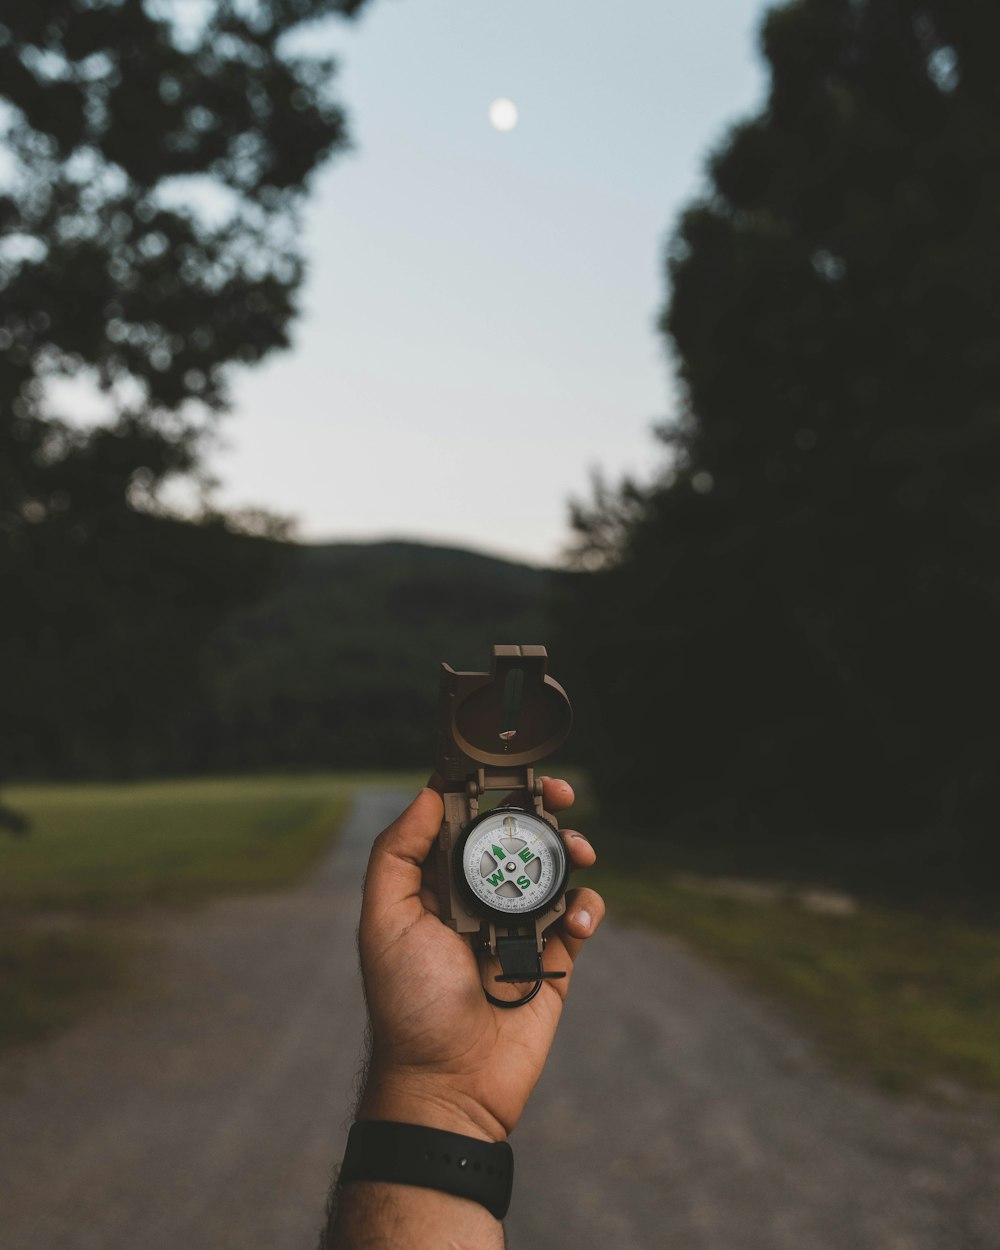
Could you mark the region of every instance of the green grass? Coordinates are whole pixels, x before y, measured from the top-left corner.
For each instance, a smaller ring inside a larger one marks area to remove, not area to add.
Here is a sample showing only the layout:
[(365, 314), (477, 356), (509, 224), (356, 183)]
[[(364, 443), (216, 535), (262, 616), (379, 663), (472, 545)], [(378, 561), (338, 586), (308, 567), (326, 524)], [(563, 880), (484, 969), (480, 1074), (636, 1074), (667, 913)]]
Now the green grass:
[(0, 840), (0, 907), (6, 911), (45, 908), (103, 910), (149, 903), (189, 904), (222, 892), (271, 888), (293, 881), (311, 865), (327, 845), (348, 804), (352, 788), (351, 778), (329, 775), (163, 781), (116, 785), (70, 785), (6, 788), (6, 801), (29, 816), (33, 827), (28, 838)]
[[(286, 887), (301, 878), (326, 850), (347, 811), (360, 775), (319, 774), (145, 782), (132, 784), (5, 786), (4, 801), (30, 817), (33, 829), (25, 839), (0, 838), (0, 1045), (34, 1039), (57, 1030), (127, 983), (138, 945), (137, 910), (145, 904), (190, 907), (217, 895)], [(415, 791), (420, 781), (408, 775), (371, 779), (396, 781)]]
[[(637, 871), (625, 868), (622, 855), (611, 846), (586, 881), (605, 895), (611, 913), (674, 934), (783, 1004), (838, 1062), (893, 1089), (935, 1088), (942, 1080), (1000, 1093), (1000, 929), (952, 916), (933, 916), (863, 903), (851, 915), (823, 915), (807, 911), (793, 896), (765, 903), (723, 896), (677, 879), (670, 867), (647, 855)], [(605, 840), (597, 832), (599, 852)]]

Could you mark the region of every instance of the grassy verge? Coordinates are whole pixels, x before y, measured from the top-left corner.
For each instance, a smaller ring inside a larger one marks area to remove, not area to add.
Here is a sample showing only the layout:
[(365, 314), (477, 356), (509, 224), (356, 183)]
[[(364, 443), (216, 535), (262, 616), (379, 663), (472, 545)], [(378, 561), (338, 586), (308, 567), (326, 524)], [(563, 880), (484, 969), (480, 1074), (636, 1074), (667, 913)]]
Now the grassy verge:
[(814, 914), (793, 894), (769, 898), (726, 897), (709, 882), (692, 881), (647, 854), (636, 868), (626, 866), (625, 858), (597, 834), (604, 865), (587, 874), (589, 882), (606, 896), (611, 913), (675, 934), (787, 1006), (835, 1059), (892, 1089), (943, 1088), (942, 1081), (1000, 1093), (1000, 930), (955, 917), (931, 916), (861, 902), (849, 915)]
[(351, 779), (334, 776), (159, 781), (118, 785), (69, 785), (7, 788), (8, 803), (29, 815), (34, 828), (27, 838), (0, 841), (0, 906), (7, 911), (46, 908), (95, 911), (153, 902), (185, 905), (221, 892), (275, 887), (293, 880), (308, 868), (326, 846), (350, 799)]
[[(127, 982), (138, 940), (133, 926), (119, 921), (146, 903), (188, 907), (221, 894), (277, 888), (297, 881), (321, 856), (346, 813), (360, 776), (320, 775), (163, 781), (116, 785), (5, 786), (5, 801), (31, 818), (32, 832), (24, 839), (0, 838), (0, 1046), (32, 1039), (56, 1031)], [(408, 776), (400, 782), (415, 789), (417, 783)]]

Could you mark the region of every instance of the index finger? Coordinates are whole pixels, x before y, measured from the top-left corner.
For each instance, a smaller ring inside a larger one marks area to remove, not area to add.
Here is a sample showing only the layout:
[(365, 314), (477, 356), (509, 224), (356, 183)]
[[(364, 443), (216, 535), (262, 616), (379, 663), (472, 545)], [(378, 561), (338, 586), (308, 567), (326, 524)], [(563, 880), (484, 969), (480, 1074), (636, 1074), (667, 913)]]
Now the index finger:
[[(541, 777), (543, 805), (547, 811), (556, 812), (569, 808), (576, 798), (572, 786), (563, 779)], [(502, 801), (502, 805), (530, 806), (531, 798), (524, 789), (510, 792)]]
[(543, 803), (546, 809), (554, 812), (569, 808), (575, 800), (575, 793), (570, 783), (563, 779), (546, 777), (542, 777), (543, 795)]

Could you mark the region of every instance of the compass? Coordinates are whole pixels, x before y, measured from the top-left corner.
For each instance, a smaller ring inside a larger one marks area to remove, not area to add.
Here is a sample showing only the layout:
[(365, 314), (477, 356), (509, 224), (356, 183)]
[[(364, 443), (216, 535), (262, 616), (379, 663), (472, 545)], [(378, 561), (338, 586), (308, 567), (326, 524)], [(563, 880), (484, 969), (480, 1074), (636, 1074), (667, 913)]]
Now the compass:
[(471, 907), (508, 924), (512, 919), (527, 921), (542, 915), (565, 892), (569, 871), (568, 860), (559, 833), (546, 819), (520, 808), (502, 807), (485, 813), (470, 824), (456, 849), (455, 864), (459, 872), (459, 882)]
[[(458, 672), (442, 664), (436, 772), (441, 782), (444, 815), (437, 843), (440, 919), (469, 938), (476, 953), (495, 956), (502, 970), (495, 981), (528, 984), (532, 987), (520, 1000), (499, 999), (483, 988), (489, 1001), (500, 1008), (516, 1007), (531, 1000), (546, 979), (562, 977), (566, 973), (544, 969), (545, 932), (564, 912), (570, 865), (554, 816), (544, 810), (542, 780), (535, 775), (535, 764), (561, 744), (568, 734), (573, 716), (565, 691), (547, 672), (547, 652), (543, 646), (496, 645), (489, 672)], [(488, 807), (491, 791), (523, 795), (523, 806)]]

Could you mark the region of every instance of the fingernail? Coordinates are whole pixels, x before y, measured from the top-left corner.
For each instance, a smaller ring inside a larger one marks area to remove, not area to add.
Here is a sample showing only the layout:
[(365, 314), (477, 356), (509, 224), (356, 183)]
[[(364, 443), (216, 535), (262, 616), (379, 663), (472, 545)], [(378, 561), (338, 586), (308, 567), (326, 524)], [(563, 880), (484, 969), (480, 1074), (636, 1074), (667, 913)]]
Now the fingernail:
[(576, 919), (579, 926), (586, 930), (590, 930), (592, 923), (591, 914), (585, 910), (583, 910), (576, 913)]
[(589, 839), (585, 838), (587, 837), (581, 833), (577, 832), (573, 832), (572, 836), (576, 839), (578, 839), (588, 844), (589, 846)]

